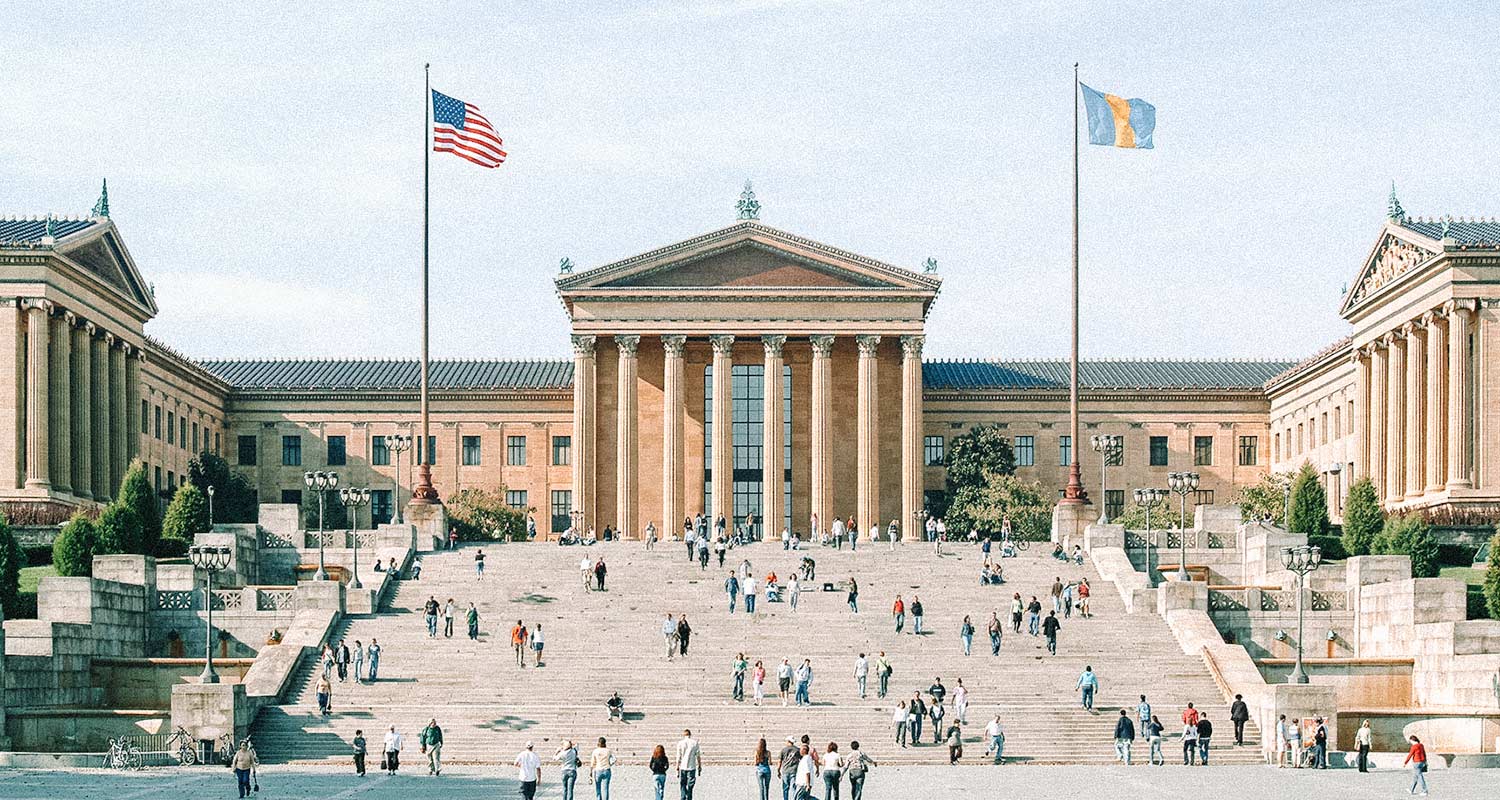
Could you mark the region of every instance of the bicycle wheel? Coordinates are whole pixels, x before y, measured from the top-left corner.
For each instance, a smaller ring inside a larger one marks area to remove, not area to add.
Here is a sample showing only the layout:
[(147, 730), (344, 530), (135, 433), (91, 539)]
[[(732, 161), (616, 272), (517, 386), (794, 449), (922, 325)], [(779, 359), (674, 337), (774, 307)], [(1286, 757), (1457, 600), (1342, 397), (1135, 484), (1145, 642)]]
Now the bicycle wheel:
[(128, 746), (126, 751), (125, 758), (128, 769), (139, 770), (144, 767), (144, 763), (142, 754), (138, 748), (134, 746)]
[(1023, 539), (1015, 539), (1014, 542), (1016, 549), (1020, 551), (1024, 551), (1028, 549), (1029, 545), (1028, 541)]
[(178, 753), (178, 760), (181, 766), (194, 766), (198, 761), (198, 756), (191, 744), (184, 744), (180, 746)]

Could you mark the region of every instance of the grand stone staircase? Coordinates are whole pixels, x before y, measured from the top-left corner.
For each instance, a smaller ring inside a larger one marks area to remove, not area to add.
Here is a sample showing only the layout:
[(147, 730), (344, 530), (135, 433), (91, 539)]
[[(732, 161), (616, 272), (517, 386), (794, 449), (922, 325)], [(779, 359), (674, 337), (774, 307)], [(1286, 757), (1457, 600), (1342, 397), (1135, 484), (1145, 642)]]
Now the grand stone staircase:
[[(1042, 763), (1107, 763), (1113, 759), (1112, 735), (1119, 707), (1132, 709), (1144, 692), (1168, 729), (1167, 757), (1180, 759), (1180, 712), (1190, 700), (1216, 721), (1215, 762), (1259, 763), (1258, 731), (1247, 731), (1247, 747), (1234, 748), (1224, 699), (1203, 660), (1182, 654), (1165, 622), (1151, 614), (1125, 615), (1119, 596), (1091, 570), (1053, 560), (1037, 547), (1005, 562), (1006, 586), (979, 586), (980, 553), (971, 546), (936, 555), (930, 545), (788, 552), (769, 542), (731, 550), (724, 569), (688, 563), (684, 546), (667, 542), (648, 552), (637, 541), (582, 548), (530, 543), (487, 547), (487, 576), (476, 582), (472, 546), (426, 555), (421, 581), (401, 581), (379, 614), (349, 616), (336, 636), (382, 643), (379, 683), (334, 683), (333, 716), (317, 714), (314, 664), (304, 665), (283, 704), (263, 709), (252, 730), (261, 758), (269, 762), (314, 762), (346, 759), (355, 730), (362, 727), (373, 749), (392, 723), (407, 736), (412, 760), (417, 732), (434, 716), (446, 730), (445, 761), (505, 764), (530, 739), (548, 757), (565, 737), (585, 745), (603, 734), (624, 761), (644, 763), (653, 745), (674, 743), (685, 727), (694, 730), (710, 763), (746, 763), (759, 736), (775, 749), (786, 736), (807, 733), (817, 742), (856, 740), (881, 763), (946, 763), (946, 748), (933, 746), (927, 724), (922, 748), (897, 749), (890, 720), (893, 704), (941, 676), (950, 693), (960, 677), (970, 692), (965, 761), (980, 759), (984, 723), (998, 711), (1007, 729), (1006, 760)], [(1041, 638), (1007, 631), (999, 658), (990, 656), (985, 626), (992, 610), (1006, 617), (1011, 592), (1043, 598), (1055, 576), (1090, 579), (1094, 618), (1064, 620), (1057, 656), (1047, 655)], [(730, 567), (748, 557), (758, 577), (773, 569), (784, 580), (804, 553), (817, 559), (817, 583), (858, 578), (862, 613), (851, 614), (843, 592), (803, 592), (798, 611), (762, 600), (756, 616), (728, 613), (723, 584)], [(480, 608), (482, 638), (469, 642), (460, 616), (452, 639), (428, 640), (421, 609), (429, 595)], [(812, 707), (782, 707), (775, 694), (774, 668), (782, 657), (812, 659)], [(767, 666), (767, 704), (756, 706), (731, 700), (731, 663), (739, 651)], [(856, 654), (884, 650), (895, 667), (888, 699), (875, 699), (873, 670), (868, 698), (859, 700), (852, 673)], [(517, 619), (542, 624), (546, 634), (545, 667), (516, 667), (508, 632)], [(688, 657), (667, 663), (659, 627), (667, 612), (687, 613), (694, 632)], [(924, 600), (927, 635), (895, 634), (889, 609), (896, 593)], [(580, 582), (579, 559), (604, 556), (609, 569), (608, 592), (585, 592)], [(1094, 714), (1081, 709), (1074, 683), (1085, 665), (1092, 665), (1102, 682)], [(628, 722), (607, 723), (604, 701), (615, 690), (627, 700)], [(978, 628), (972, 656), (963, 656), (957, 630), (966, 613)], [(1144, 741), (1134, 755), (1144, 762)]]

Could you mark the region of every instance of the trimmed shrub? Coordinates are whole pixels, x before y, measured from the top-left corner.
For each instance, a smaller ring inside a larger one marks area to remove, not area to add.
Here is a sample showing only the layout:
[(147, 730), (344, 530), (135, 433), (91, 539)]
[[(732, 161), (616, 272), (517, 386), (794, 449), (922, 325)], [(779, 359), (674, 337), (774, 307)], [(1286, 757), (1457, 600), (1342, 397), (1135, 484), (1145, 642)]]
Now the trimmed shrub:
[(210, 529), (207, 497), (201, 489), (191, 483), (183, 483), (177, 490), (166, 512), (162, 526), (162, 538), (171, 538), (186, 542), (191, 542), (195, 533), (206, 532)]
[(1320, 537), (1326, 534), (1330, 525), (1327, 507), (1327, 497), (1318, 473), (1309, 465), (1304, 465), (1293, 482), (1289, 531)]
[(43, 545), (32, 545), (23, 547), (23, 567), (29, 567), (51, 565), (53, 549), (51, 543)]
[(1362, 478), (1351, 486), (1346, 499), (1342, 530), (1343, 549), (1351, 556), (1366, 555), (1373, 553), (1374, 540), (1384, 527), (1384, 514), (1380, 506), (1373, 483), (1367, 478)]
[(1309, 536), (1309, 545), (1316, 546), (1321, 549), (1321, 555), (1324, 560), (1342, 560), (1349, 557), (1344, 548), (1340, 536)]
[(0, 606), (6, 619), (18, 618), (20, 613), (19, 596), (19, 588), (20, 572), (24, 555), (4, 515), (0, 513)]
[(104, 509), (96, 523), (95, 555), (107, 555), (139, 553), (142, 549), (144, 534), (140, 518), (133, 508), (118, 504), (111, 504)]
[(1445, 542), (1438, 544), (1438, 563), (1442, 566), (1453, 566), (1472, 567), (1478, 547), (1457, 543)]
[(1436, 577), (1439, 573), (1438, 546), (1426, 521), (1418, 513), (1388, 517), (1384, 528), (1376, 541), (1379, 554), (1406, 555), (1411, 558), (1411, 571), (1414, 578)]
[(147, 554), (153, 553), (155, 543), (162, 533), (162, 525), (157, 498), (147, 477), (145, 466), (139, 460), (132, 462), (122, 480), (116, 504), (131, 509), (139, 521), (141, 533), (134, 547), (120, 552)]
[(187, 540), (165, 535), (157, 541), (154, 555), (158, 560), (182, 558), (186, 556), (190, 544)]
[(70, 577), (87, 576), (91, 574), (92, 560), (95, 553), (96, 533), (94, 522), (80, 513), (76, 515), (66, 523), (54, 541), (53, 550), (53, 564), (59, 576)]

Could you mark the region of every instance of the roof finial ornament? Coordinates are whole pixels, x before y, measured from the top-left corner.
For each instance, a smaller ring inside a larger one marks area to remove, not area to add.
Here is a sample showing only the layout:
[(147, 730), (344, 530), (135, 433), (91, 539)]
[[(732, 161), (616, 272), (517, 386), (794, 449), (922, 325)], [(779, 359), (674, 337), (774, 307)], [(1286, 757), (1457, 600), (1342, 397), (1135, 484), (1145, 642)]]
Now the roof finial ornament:
[(569, 257), (564, 257), (560, 261), (559, 270), (561, 274), (572, 274), (574, 269), (574, 264)]
[(39, 244), (44, 247), (51, 247), (55, 244), (56, 240), (54, 228), (54, 215), (50, 213), (46, 215), (43, 234), (40, 239)]
[(1450, 231), (1452, 219), (1451, 213), (1442, 217), (1440, 224), (1441, 238), (1446, 239), (1450, 238)]
[(103, 182), (100, 196), (91, 212), (91, 216), (98, 218), (106, 218), (110, 217), (107, 187), (107, 177)]
[(742, 192), (736, 206), (738, 212), (737, 216), (739, 220), (759, 220), (759, 215), (761, 204), (756, 200), (751, 181), (747, 179)]
[(933, 257), (928, 257), (923, 264), (923, 274), (933, 274), (937, 272), (938, 266), (937, 260)]
[(1391, 189), (1388, 202), (1388, 218), (1393, 221), (1400, 222), (1406, 222), (1407, 216), (1398, 199), (1396, 193), (1395, 183), (1392, 181)]

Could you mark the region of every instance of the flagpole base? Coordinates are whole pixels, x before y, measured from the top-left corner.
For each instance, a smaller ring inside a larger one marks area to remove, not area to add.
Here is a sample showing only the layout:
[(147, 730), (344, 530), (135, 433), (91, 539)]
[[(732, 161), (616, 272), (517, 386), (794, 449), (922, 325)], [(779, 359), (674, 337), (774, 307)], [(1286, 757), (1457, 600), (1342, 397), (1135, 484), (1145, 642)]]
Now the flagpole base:
[(441, 503), (439, 495), (431, 481), (431, 467), (427, 464), (419, 464), (414, 488), (409, 504), (414, 505), (432, 505)]
[(1070, 466), (1068, 483), (1065, 488), (1063, 496), (1058, 502), (1062, 505), (1086, 505), (1090, 502), (1087, 493), (1082, 484), (1080, 464), (1075, 460)]

